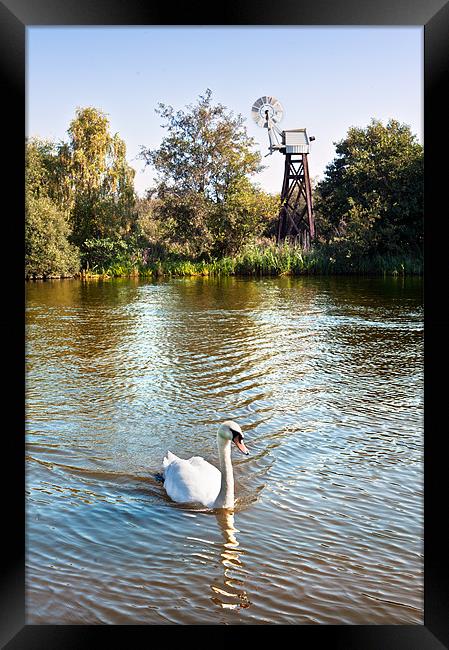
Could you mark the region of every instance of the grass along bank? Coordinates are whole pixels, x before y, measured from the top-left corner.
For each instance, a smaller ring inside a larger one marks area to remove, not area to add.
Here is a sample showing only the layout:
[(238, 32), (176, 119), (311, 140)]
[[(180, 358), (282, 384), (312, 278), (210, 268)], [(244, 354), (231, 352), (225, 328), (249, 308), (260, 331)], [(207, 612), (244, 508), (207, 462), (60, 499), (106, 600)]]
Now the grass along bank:
[(208, 261), (187, 259), (181, 256), (171, 255), (161, 258), (149, 259), (145, 262), (124, 259), (120, 259), (104, 268), (97, 268), (81, 273), (82, 278), (107, 277), (154, 277), (223, 276), (238, 275), (242, 276), (319, 275), (355, 274), (360, 275), (421, 275), (423, 271), (423, 258), (404, 255), (353, 255), (320, 249), (305, 251), (296, 246), (286, 245), (279, 246), (273, 245), (264, 247), (252, 245), (233, 257), (225, 257)]

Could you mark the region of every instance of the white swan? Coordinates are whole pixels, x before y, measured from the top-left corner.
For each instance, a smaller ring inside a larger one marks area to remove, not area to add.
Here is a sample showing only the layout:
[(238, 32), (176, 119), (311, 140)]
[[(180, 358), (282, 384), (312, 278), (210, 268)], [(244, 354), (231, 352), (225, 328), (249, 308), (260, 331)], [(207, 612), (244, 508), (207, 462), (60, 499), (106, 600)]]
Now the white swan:
[(164, 487), (169, 497), (174, 501), (182, 503), (199, 503), (209, 508), (234, 508), (234, 481), (231, 457), (231, 441), (235, 443), (239, 450), (246, 455), (250, 454), (243, 442), (243, 434), (239, 424), (229, 420), (221, 424), (217, 433), (217, 443), (221, 472), (215, 467), (201, 457), (193, 457), (187, 460), (182, 459), (168, 451), (163, 460)]

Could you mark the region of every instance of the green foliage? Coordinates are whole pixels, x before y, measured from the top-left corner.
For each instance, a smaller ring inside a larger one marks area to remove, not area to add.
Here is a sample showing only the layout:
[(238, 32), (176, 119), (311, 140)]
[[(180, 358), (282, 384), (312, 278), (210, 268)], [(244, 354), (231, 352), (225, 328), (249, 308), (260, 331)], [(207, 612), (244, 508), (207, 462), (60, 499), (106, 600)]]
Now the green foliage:
[(70, 276), (79, 271), (80, 262), (78, 249), (67, 241), (70, 230), (66, 214), (47, 196), (43, 195), (37, 196), (28, 190), (26, 198), (25, 233), (25, 273), (26, 277)]
[[(288, 244), (279, 245), (272, 242), (261, 245), (251, 245), (244, 248), (242, 252), (233, 259), (232, 272), (239, 275), (266, 276), (316, 274), (374, 274), (395, 275), (422, 274), (422, 261), (415, 256), (407, 255), (374, 255), (370, 257), (365, 255), (349, 258), (339, 252), (332, 255), (323, 249), (313, 249), (305, 251), (296, 245)], [(224, 268), (226, 260), (222, 259), (219, 264)]]
[(158, 205), (158, 200), (150, 196), (142, 197), (137, 197), (135, 205), (136, 216), (137, 215), (134, 234), (141, 239), (142, 246), (144, 242), (152, 244), (160, 243), (162, 239), (162, 235), (161, 222), (155, 218), (155, 211)]
[(364, 255), (350, 258), (336, 250), (312, 249), (305, 252), (299, 245), (287, 244), (278, 245), (273, 241), (267, 241), (263, 243), (246, 245), (236, 256), (227, 256), (208, 260), (194, 261), (171, 255), (164, 259), (150, 259), (147, 264), (141, 266), (139, 272), (143, 277), (177, 276), (216, 275), (267, 276), (317, 274), (325, 275), (346, 274), (405, 275), (422, 273), (422, 259), (409, 255), (375, 255), (371, 257)]
[[(126, 163), (126, 147), (118, 135), (110, 136), (108, 119), (104, 113), (94, 108), (79, 109), (68, 130), (70, 142), (57, 144), (34, 138), (27, 143), (26, 156), (26, 179), (27, 191), (33, 199), (40, 199), (43, 211), (39, 222), (42, 229), (42, 241), (37, 237), (34, 226), (38, 223), (35, 211), (37, 203), (30, 201), (32, 224), (28, 241), (27, 265), (34, 259), (32, 268), (37, 268), (34, 261), (39, 260), (38, 268), (44, 268), (42, 242), (49, 239), (48, 231), (49, 225), (45, 220), (57, 225), (49, 252), (48, 266), (56, 273), (54, 249), (57, 241), (60, 248), (61, 274), (74, 265), (67, 265), (69, 250), (73, 253), (76, 249), (68, 244), (67, 238), (82, 251), (82, 260), (84, 265), (111, 264), (117, 257), (117, 239), (131, 235), (135, 229), (136, 215), (134, 208), (135, 200), (133, 181), (135, 171)], [(92, 244), (93, 240), (114, 241), (114, 251), (108, 251), (107, 244)], [(62, 227), (63, 219), (67, 225)]]
[(160, 224), (160, 231), (164, 240), (171, 249), (194, 257), (209, 257), (220, 254), (234, 252), (246, 241), (263, 230), (275, 203), (271, 197), (257, 189), (249, 182), (248, 177), (261, 170), (260, 153), (253, 151), (254, 140), (247, 135), (242, 116), (237, 116), (220, 104), (212, 105), (212, 92), (208, 89), (204, 96), (200, 96), (196, 104), (188, 106), (186, 111), (175, 111), (173, 107), (161, 104), (156, 112), (164, 118), (167, 134), (157, 150), (142, 149), (142, 157), (155, 168), (158, 176), (156, 188), (157, 202), (154, 206), (153, 216)]
[(399, 275), (422, 272), (422, 231), (423, 151), (408, 127), (392, 120), (385, 126), (374, 119), (366, 129), (350, 128), (346, 138), (336, 145), (337, 157), (327, 167), (325, 177), (314, 189), (318, 239), (311, 251), (304, 252), (298, 245), (277, 245), (266, 237), (275, 233), (280, 198), (263, 192), (249, 180), (260, 168), (260, 153), (254, 153), (241, 116), (236, 116), (220, 104), (213, 106), (210, 90), (184, 112), (161, 104), (157, 112), (164, 118), (167, 134), (158, 150), (142, 150), (142, 156), (158, 173), (157, 185), (144, 199), (136, 199), (133, 186), (134, 171), (127, 165), (125, 145), (118, 135), (110, 136), (107, 115), (94, 108), (79, 109), (69, 128), (69, 142), (55, 143), (34, 138), (26, 144), (26, 277), (72, 276), (82, 267), (91, 275), (119, 276), (139, 274), (143, 277), (205, 275), (270, 275), (314, 273), (375, 273)]
[(213, 237), (209, 227), (209, 219), (212, 211), (213, 205), (203, 194), (194, 192), (178, 192), (174, 190), (166, 190), (161, 188), (159, 192), (159, 202), (155, 210), (155, 216), (159, 224), (160, 232), (169, 249), (193, 257), (198, 257), (209, 254), (213, 246)]
[(423, 150), (408, 126), (391, 119), (386, 126), (374, 118), (366, 129), (353, 127), (349, 129), (347, 137), (336, 144), (337, 157), (327, 166), (324, 180), (317, 185), (316, 216), (318, 233), (322, 243), (337, 245), (351, 255), (363, 252), (370, 254), (377, 253), (383, 254), (404, 252), (420, 254), (422, 250), (423, 224)]
[(250, 150), (255, 143), (247, 134), (242, 115), (237, 116), (220, 104), (212, 105), (212, 92), (208, 89), (204, 96), (200, 96), (196, 104), (187, 106), (187, 111), (175, 111), (173, 107), (161, 103), (156, 111), (165, 121), (164, 128), (168, 131), (158, 150), (142, 149), (142, 157), (155, 168), (159, 175), (158, 190), (162, 185), (165, 189), (172, 188), (179, 192), (196, 193), (202, 194), (206, 199), (215, 202), (223, 200), (230, 184), (245, 175), (254, 173), (260, 170), (260, 153)]
[[(232, 275), (251, 276), (308, 275), (315, 274), (326, 275), (349, 274), (382, 275), (395, 275), (422, 274), (422, 259), (411, 255), (362, 255), (349, 257), (335, 247), (328, 249), (321, 248), (304, 251), (299, 245), (287, 244), (278, 245), (273, 241), (267, 240), (257, 244), (247, 244), (237, 255), (214, 258), (207, 260), (194, 260), (178, 254), (169, 253), (162, 256), (150, 254), (137, 258), (128, 251), (117, 249), (114, 256), (110, 244), (103, 245), (106, 252), (101, 264), (89, 269), (88, 275), (113, 277), (123, 275), (127, 276), (154, 277), (227, 276)], [(112, 252), (109, 258), (107, 250)]]
[(51, 191), (53, 161), (55, 157), (55, 147), (54, 143), (36, 138), (32, 138), (26, 142), (26, 169), (25, 167), (26, 177), (27, 189), (33, 196), (38, 197), (41, 195), (49, 195)]
[(245, 176), (230, 183), (226, 196), (226, 200), (217, 205), (210, 221), (210, 230), (213, 236), (213, 255), (234, 255), (246, 244), (264, 233), (273, 217), (278, 214), (280, 206), (279, 198), (266, 193), (254, 187)]
[(80, 263), (79, 252), (77, 248), (69, 243), (68, 239), (71, 233), (68, 211), (65, 207), (63, 190), (61, 161), (58, 146), (51, 142), (33, 138), (26, 143), (26, 166), (25, 170), (26, 190), (25, 235), (25, 277), (42, 277), (71, 275), (78, 272)]
[(114, 240), (107, 238), (102, 239), (91, 239), (84, 242), (82, 255), (84, 268), (103, 273), (107, 269), (113, 265), (127, 265), (128, 261), (128, 246), (126, 242), (120, 239)]
[(26, 143), (26, 166), (25, 170), (27, 191), (31, 192), (36, 197), (43, 196), (47, 196), (58, 206), (64, 211), (68, 211), (67, 190), (65, 180), (65, 167), (63, 145), (37, 138), (31, 138)]
[(298, 245), (284, 243), (279, 245), (272, 242), (268, 242), (262, 245), (250, 245), (244, 248), (242, 252), (236, 258), (235, 270), (237, 274), (258, 276), (271, 275), (275, 276), (282, 275), (297, 275), (311, 271), (313, 264), (310, 263), (313, 258), (302, 250)]
[(135, 219), (134, 205), (135, 197), (133, 183), (135, 171), (126, 163), (126, 146), (117, 134), (111, 136), (109, 132), (109, 122), (105, 114), (96, 108), (89, 107), (77, 110), (76, 117), (71, 123), (68, 132), (70, 140), (65, 149), (67, 167), (66, 172), (70, 182), (73, 198), (71, 217), (73, 228), (72, 240), (83, 249), (84, 243), (87, 239), (124, 236), (131, 230)]

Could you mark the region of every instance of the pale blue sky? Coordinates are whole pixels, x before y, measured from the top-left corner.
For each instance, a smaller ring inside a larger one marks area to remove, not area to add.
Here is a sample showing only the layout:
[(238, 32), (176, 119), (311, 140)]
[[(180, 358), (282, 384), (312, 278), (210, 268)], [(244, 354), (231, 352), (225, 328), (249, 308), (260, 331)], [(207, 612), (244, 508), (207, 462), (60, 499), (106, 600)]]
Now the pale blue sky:
[[(159, 101), (180, 109), (195, 101), (209, 87), (214, 99), (247, 118), (247, 131), (258, 141), (263, 156), (267, 153), (267, 132), (253, 123), (249, 113), (253, 102), (262, 95), (275, 95), (284, 106), (285, 116), (280, 128), (307, 128), (309, 134), (316, 136), (309, 159), (311, 177), (322, 177), (325, 167), (335, 156), (334, 142), (343, 139), (350, 126), (367, 126), (372, 116), (383, 121), (394, 118), (409, 125), (422, 143), (423, 139), (423, 27), (123, 27), (96, 27), (27, 27), (27, 135), (61, 140), (67, 138), (67, 130), (77, 107), (95, 106), (108, 114), (112, 132), (118, 132), (127, 145), (127, 159), (136, 170), (135, 186), (140, 195), (151, 185), (153, 174), (137, 157), (141, 145), (157, 148), (164, 134), (159, 116), (153, 112)], [(281, 188), (284, 156), (276, 152), (263, 160), (268, 168), (255, 178), (266, 191), (279, 192)]]

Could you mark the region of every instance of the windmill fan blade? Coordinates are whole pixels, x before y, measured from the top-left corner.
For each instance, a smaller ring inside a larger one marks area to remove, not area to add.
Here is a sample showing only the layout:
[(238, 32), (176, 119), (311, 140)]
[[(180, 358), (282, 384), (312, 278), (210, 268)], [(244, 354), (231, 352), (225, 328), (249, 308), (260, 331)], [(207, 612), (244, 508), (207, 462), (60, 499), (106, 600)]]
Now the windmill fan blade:
[(259, 113), (259, 111), (252, 111), (252, 116), (254, 120), (258, 126), (263, 126), (263, 121)]
[(251, 111), (252, 117), (257, 124), (262, 127), (266, 125), (266, 113), (268, 110), (268, 116), (272, 122), (277, 123), (281, 121), (283, 116), (283, 109), (281, 104), (274, 96), (262, 96), (254, 102)]

